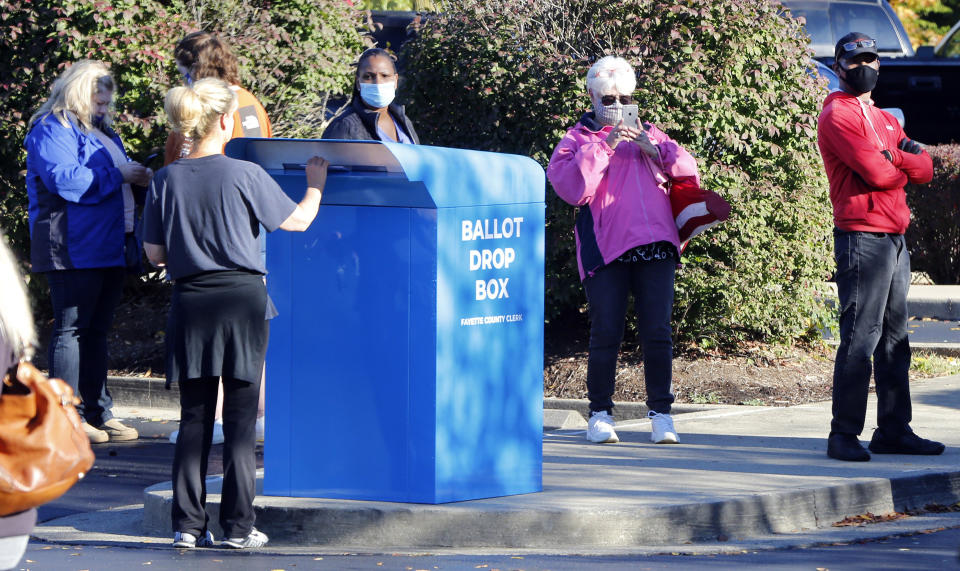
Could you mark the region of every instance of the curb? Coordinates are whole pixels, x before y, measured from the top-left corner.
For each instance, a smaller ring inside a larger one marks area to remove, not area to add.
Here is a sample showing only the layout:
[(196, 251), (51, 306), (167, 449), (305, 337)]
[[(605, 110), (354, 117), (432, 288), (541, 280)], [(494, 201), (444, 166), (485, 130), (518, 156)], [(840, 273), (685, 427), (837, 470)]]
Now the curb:
[[(927, 318), (946, 321), (955, 321), (960, 320), (960, 285), (911, 285), (907, 296), (908, 310), (911, 317), (916, 318)], [(835, 282), (827, 282), (828, 290), (826, 294), (828, 301), (836, 302), (837, 297), (837, 291)]]
[[(169, 391), (165, 387), (165, 379), (153, 377), (110, 376), (106, 383), (117, 406), (180, 410), (178, 385), (174, 383)], [(589, 416), (589, 401), (585, 399), (565, 399), (546, 397), (544, 401), (544, 430), (586, 428), (586, 420)], [(646, 418), (648, 409), (644, 403), (621, 402), (615, 404), (615, 413), (618, 419), (623, 420)], [(733, 405), (703, 405), (675, 404), (672, 408), (673, 415), (726, 408)]]
[[(945, 357), (960, 357), (960, 343), (938, 343), (916, 342), (910, 342), (910, 348), (914, 351), (923, 351)], [(839, 345), (839, 340), (834, 337), (822, 339), (828, 345), (835, 348)]]
[[(590, 415), (588, 399), (570, 399), (547, 397), (544, 400), (545, 416), (547, 410), (573, 411), (578, 414), (584, 419), (588, 419)], [(627, 402), (615, 402), (613, 412), (616, 419), (621, 421), (646, 418), (649, 409), (645, 403)], [(673, 404), (671, 408), (671, 414), (675, 415), (723, 409), (742, 405), (708, 405), (686, 404)], [(584, 420), (584, 428), (586, 425), (586, 420)], [(545, 419), (545, 428), (547, 424)]]
[(170, 390), (165, 389), (165, 379), (156, 377), (142, 377), (108, 376), (107, 385), (112, 398), (117, 406), (139, 407), (180, 410), (179, 390), (177, 383), (173, 383)]
[[(257, 496), (255, 503), (257, 522), (271, 531), (271, 543), (277, 547), (290, 546), (385, 549), (403, 546), (410, 549), (467, 548), (555, 549), (562, 544), (566, 550), (624, 548), (754, 537), (825, 528), (850, 515), (919, 509), (930, 504), (952, 505), (960, 499), (960, 471), (865, 480), (835, 486), (761, 494), (723, 501), (654, 506), (638, 510), (570, 508), (533, 510), (507, 498), (434, 505)], [(145, 489), (143, 524), (146, 534), (168, 536), (172, 495), (169, 481)], [(209, 478), (207, 504), (212, 523), (217, 521), (222, 479)]]

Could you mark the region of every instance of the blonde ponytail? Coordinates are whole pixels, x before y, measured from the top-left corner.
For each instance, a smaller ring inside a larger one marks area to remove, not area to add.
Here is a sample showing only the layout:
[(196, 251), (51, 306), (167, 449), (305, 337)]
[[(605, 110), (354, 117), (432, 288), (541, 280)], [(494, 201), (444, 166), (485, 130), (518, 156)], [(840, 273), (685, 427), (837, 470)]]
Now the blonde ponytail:
[(218, 79), (207, 78), (199, 80), (188, 86), (181, 86), (170, 89), (165, 97), (164, 108), (172, 128), (186, 137), (198, 142), (202, 140), (211, 133), (219, 117), (232, 111), (236, 105), (237, 96), (228, 84)]

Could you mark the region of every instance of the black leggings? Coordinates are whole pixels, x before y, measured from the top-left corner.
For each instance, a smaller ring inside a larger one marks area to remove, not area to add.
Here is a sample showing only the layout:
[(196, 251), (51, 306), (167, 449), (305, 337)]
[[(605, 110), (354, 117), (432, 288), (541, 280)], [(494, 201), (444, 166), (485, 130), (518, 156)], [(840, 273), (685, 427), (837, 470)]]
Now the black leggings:
[[(172, 523), (173, 531), (188, 532), (200, 538), (207, 529), (209, 517), (205, 510), (207, 464), (211, 445), (218, 389), (218, 377), (206, 377), (180, 382), (181, 419), (173, 466), (173, 490)], [(259, 375), (254, 383), (223, 377), (224, 394), (223, 409), (224, 453), (224, 474), (219, 521), (225, 537), (245, 537), (252, 529), (255, 518), (253, 507), (256, 473), (256, 421), (260, 380)]]

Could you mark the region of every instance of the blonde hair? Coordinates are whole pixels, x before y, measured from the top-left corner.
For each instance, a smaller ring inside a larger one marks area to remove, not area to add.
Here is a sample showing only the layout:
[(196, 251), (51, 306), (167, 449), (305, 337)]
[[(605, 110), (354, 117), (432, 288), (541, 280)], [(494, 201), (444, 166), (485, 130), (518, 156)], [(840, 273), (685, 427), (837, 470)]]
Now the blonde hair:
[[(13, 352), (14, 362), (24, 359), (28, 360), (32, 358), (36, 341), (36, 337), (31, 309), (24, 286), (24, 280), (16, 261), (5, 240), (0, 237), (0, 299), (4, 299), (0, 306), (0, 346)], [(5, 362), (6, 356), (2, 356), (0, 360)], [(0, 371), (1, 377), (5, 371)]]
[(599, 96), (614, 86), (621, 95), (632, 95), (636, 88), (636, 76), (634, 70), (625, 59), (614, 56), (605, 56), (596, 62), (588, 71), (586, 80), (588, 90), (596, 96)]
[(170, 89), (165, 96), (164, 108), (169, 122), (174, 130), (195, 141), (200, 141), (210, 134), (219, 116), (231, 112), (236, 106), (237, 96), (227, 83), (219, 79), (205, 78), (194, 82), (189, 86), (180, 86)]
[[(50, 114), (54, 115), (63, 126), (68, 127), (72, 116), (82, 130), (87, 131), (93, 128), (93, 99), (97, 93), (114, 91), (116, 85), (105, 63), (92, 60), (80, 60), (69, 67), (54, 81), (49, 98), (31, 118), (30, 125)], [(104, 126), (108, 126), (113, 122), (109, 112), (103, 119)]]

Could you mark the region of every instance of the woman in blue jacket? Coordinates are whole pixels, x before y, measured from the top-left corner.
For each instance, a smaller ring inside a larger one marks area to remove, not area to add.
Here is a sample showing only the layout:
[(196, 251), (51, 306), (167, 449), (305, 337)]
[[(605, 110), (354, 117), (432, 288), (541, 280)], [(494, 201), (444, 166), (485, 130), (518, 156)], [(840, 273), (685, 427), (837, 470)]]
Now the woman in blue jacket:
[(79, 410), (91, 442), (137, 439), (139, 433), (111, 416), (112, 400), (106, 386), (107, 362), (107, 336), (122, 289), (127, 254), (138, 258), (139, 252), (125, 252), (125, 243), (136, 246), (133, 238), (135, 205), (131, 185), (145, 186), (153, 175), (150, 170), (128, 159), (119, 136), (110, 128), (114, 82), (105, 64), (85, 59), (70, 66), (53, 84), (50, 96), (31, 119), (31, 129), (25, 139), (32, 270), (47, 275), (55, 321), (49, 346), (50, 375), (64, 379), (82, 399)]

